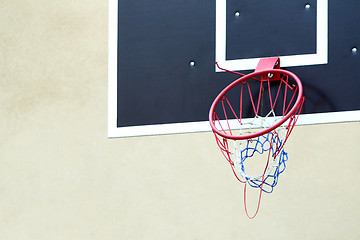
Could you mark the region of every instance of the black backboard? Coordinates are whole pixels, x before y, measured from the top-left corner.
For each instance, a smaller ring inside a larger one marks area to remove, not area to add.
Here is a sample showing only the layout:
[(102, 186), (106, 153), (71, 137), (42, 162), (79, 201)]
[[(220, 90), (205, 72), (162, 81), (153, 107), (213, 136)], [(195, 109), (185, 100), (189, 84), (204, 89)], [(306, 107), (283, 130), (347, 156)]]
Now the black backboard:
[(360, 21), (360, 0), (310, 0), (306, 1), (260, 0), (131, 0), (109, 0), (109, 137), (116, 137), (163, 134), (206, 131), (211, 129), (207, 121), (211, 103), (223, 88), (238, 77), (215, 68), (215, 60), (223, 68), (248, 74), (254, 70), (260, 58), (278, 56), (281, 60), (281, 67), (296, 74), (302, 81), (306, 100), (298, 124), (314, 124), (360, 120), (360, 31), (356, 24)]

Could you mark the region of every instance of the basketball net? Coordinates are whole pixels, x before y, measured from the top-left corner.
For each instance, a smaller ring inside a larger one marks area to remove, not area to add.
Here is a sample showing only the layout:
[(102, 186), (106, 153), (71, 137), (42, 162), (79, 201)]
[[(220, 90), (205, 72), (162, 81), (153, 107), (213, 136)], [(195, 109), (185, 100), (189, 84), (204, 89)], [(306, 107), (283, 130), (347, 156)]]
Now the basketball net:
[[(218, 95), (210, 109), (209, 120), (215, 136), (216, 142), (225, 158), (229, 163), (235, 176), (244, 186), (244, 204), (246, 215), (251, 219), (255, 217), (259, 211), (262, 193), (271, 193), (278, 182), (279, 176), (285, 169), (288, 156), (284, 146), (298, 119), (304, 100), (302, 86), (300, 81), (294, 73), (279, 69), (281, 59), (275, 58), (261, 59), (254, 73), (246, 75), (220, 68), (221, 69), (242, 76), (227, 87)], [(249, 215), (246, 202), (247, 185), (259, 189), (259, 196), (256, 211), (252, 216)], [(250, 176), (247, 170), (246, 163), (259, 156), (266, 161), (265, 167), (260, 175)]]

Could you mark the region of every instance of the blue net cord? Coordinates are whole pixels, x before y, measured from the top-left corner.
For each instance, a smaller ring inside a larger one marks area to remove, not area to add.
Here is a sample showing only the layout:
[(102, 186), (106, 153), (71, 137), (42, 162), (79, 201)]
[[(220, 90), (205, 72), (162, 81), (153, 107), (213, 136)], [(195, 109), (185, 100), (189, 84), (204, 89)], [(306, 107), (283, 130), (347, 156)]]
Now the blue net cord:
[(280, 156), (280, 165), (276, 166), (274, 172), (265, 176), (264, 181), (261, 180), (263, 179), (247, 179), (247, 181), (251, 187), (257, 188), (261, 188), (262, 186), (262, 190), (267, 193), (271, 193), (272, 192), (274, 187), (277, 185), (279, 176), (285, 169), (286, 167), (286, 163), (285, 163), (288, 159), (287, 153), (283, 150), (282, 150), (279, 156)]
[[(234, 162), (236, 168), (240, 173), (240, 174), (249, 185), (254, 188), (260, 188), (267, 193), (271, 193), (278, 182), (279, 176), (285, 170), (286, 166), (286, 162), (288, 159), (288, 155), (282, 147), (284, 142), (279, 136), (277, 132), (269, 132), (269, 133), (250, 140), (243, 141), (238, 147), (235, 147), (235, 155), (237, 155), (237, 161)], [(263, 175), (256, 177), (251, 177), (246, 174), (245, 161), (249, 158), (253, 157), (256, 154), (264, 154), (264, 157), (270, 157), (268, 166)]]

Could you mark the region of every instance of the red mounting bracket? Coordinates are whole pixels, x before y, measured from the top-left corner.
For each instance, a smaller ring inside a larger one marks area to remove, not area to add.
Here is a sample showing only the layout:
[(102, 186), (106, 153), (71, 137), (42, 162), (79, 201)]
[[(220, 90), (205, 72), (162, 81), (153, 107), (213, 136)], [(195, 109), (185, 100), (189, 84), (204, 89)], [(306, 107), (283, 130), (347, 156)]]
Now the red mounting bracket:
[[(257, 72), (275, 69), (280, 69), (280, 58), (278, 57), (272, 57), (270, 58), (264, 58), (260, 59), (258, 64), (255, 70), (255, 72)], [(278, 73), (266, 73), (268, 74), (261, 76), (262, 80), (279, 80), (280, 76), (280, 74)]]

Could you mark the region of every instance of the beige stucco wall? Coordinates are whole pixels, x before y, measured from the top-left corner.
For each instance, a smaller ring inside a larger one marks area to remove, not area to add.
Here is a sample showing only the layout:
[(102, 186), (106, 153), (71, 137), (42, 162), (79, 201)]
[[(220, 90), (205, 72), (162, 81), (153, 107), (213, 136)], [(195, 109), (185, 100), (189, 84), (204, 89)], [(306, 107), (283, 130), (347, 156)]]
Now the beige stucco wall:
[[(360, 127), (359, 122), (353, 123), (299, 127), (295, 129), (287, 146), (290, 158), (286, 171), (281, 175), (279, 183), (272, 195), (264, 195), (259, 215), (253, 220), (248, 220), (244, 213), (243, 202), (243, 186), (236, 181), (228, 165), (217, 148), (211, 133), (206, 133), (113, 139), (107, 139), (107, 1), (54, 1), (36, 0), (32, 1), (2, 0), (0, 6), (0, 235), (0, 240), (35, 239), (68, 239), (104, 240), (117, 239), (323, 239), (358, 239), (360, 232), (360, 188), (358, 182), (360, 163), (359, 151)], [(249, 207), (254, 206), (255, 194), (249, 193)]]

